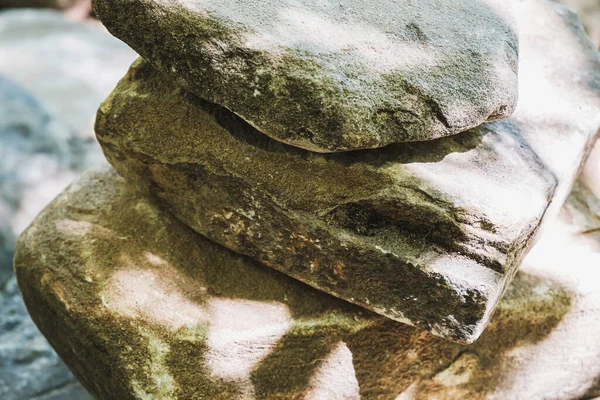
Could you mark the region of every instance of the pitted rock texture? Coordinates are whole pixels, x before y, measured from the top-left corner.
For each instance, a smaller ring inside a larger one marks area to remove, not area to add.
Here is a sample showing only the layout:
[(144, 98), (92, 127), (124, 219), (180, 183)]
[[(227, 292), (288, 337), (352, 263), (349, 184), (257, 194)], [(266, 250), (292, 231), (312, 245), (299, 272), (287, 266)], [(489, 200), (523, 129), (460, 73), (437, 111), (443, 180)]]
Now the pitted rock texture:
[(127, 180), (141, 183), (181, 220), (213, 241), (256, 259), (317, 288), (399, 321), (410, 323), (455, 341), (472, 342), (482, 332), (497, 302), (531, 244), (544, 216), (553, 216), (563, 202), (600, 124), (600, 57), (584, 35), (576, 16), (552, 2), (524, 0), (522, 11), (527, 27), (522, 34), (522, 79), (520, 109), (511, 117), (447, 138), (421, 143), (392, 145), (382, 149), (332, 154), (319, 154), (288, 146), (266, 137), (226, 109), (192, 96), (144, 61), (138, 61), (99, 110), (96, 133), (108, 159)]
[[(578, 189), (559, 220), (531, 253), (500, 303), (488, 329), (474, 345), (462, 346), (382, 317), (318, 291), (243, 256), (234, 253), (198, 235), (127, 185), (114, 171), (104, 170), (87, 173), (47, 207), (18, 241), (15, 270), (31, 316), (78, 378), (99, 399), (304, 399), (308, 400), (483, 399), (546, 399), (575, 400), (600, 395), (600, 347), (596, 338), (600, 325), (600, 294), (595, 276), (600, 247), (597, 233), (582, 235), (581, 230), (598, 225), (598, 217), (590, 211), (600, 202)], [(576, 263), (571, 254), (582, 256)]]
[(93, 9), (109, 30), (161, 70), (176, 78), (184, 86), (201, 97), (231, 110), (262, 132), (277, 140), (317, 152), (330, 152), (381, 147), (396, 142), (429, 140), (458, 133), (490, 120), (510, 116), (516, 104), (518, 47), (516, 19), (518, 1), (476, 0), (367, 1), (363, 0), (268, 0), (240, 2), (233, 0), (95, 0)]

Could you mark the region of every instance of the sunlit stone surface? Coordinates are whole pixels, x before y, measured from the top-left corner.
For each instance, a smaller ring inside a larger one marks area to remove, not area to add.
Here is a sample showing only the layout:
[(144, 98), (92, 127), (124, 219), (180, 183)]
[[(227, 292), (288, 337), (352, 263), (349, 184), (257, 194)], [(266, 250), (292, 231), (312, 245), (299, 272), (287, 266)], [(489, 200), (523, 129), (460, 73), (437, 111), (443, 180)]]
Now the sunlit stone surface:
[(467, 130), (484, 122), (509, 116), (516, 105), (518, 49), (517, 0), (339, 0), (253, 0), (241, 2), (234, 0), (95, 0), (94, 7), (97, 15), (112, 33), (126, 42), (159, 69), (178, 79), (180, 83), (201, 97), (226, 107), (272, 138), (313, 151), (327, 152), (381, 147), (391, 143), (434, 139)]
[[(577, 18), (565, 8), (552, 2), (528, 0), (522, 2), (520, 103), (513, 117), (449, 137), (422, 143), (392, 145), (382, 149), (334, 154), (318, 154), (288, 146), (266, 137), (227, 110), (188, 94), (171, 79), (139, 60), (99, 110), (96, 132), (110, 162), (129, 181), (145, 184), (161, 203), (189, 226), (220, 244), (256, 259), (317, 288), (396, 320), (410, 323), (452, 340), (470, 343), (480, 335), (498, 301), (531, 244), (543, 220), (551, 220), (564, 201), (600, 125), (600, 56), (585, 36)], [(210, 89), (213, 81), (197, 81)]]
[(19, 240), (15, 264), (19, 283), (32, 317), (73, 372), (94, 395), (107, 399), (299, 399), (315, 400), (382, 399), (579, 399), (600, 396), (600, 345), (596, 339), (600, 330), (600, 289), (595, 278), (600, 264), (600, 220), (596, 214), (600, 201), (580, 180), (560, 219), (531, 252), (498, 307), (488, 329), (474, 345), (462, 346), (389, 320), (315, 290), (280, 273), (204, 239), (130, 189), (112, 170), (89, 171), (48, 206)]

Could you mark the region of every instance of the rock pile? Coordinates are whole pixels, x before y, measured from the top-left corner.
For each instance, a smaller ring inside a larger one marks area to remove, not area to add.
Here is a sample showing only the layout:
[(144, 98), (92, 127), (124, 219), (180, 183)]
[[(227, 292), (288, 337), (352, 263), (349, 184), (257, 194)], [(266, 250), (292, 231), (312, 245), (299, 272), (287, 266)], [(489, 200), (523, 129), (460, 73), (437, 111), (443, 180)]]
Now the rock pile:
[(347, 399), (562, 399), (591, 398), (600, 395), (600, 348), (596, 334), (600, 328), (600, 291), (596, 282), (599, 234), (582, 236), (580, 232), (599, 225), (600, 221), (591, 211), (600, 209), (598, 198), (590, 199), (581, 183), (561, 216), (533, 250), (500, 303), (489, 327), (476, 343), (464, 347), (388, 319), (325, 294), (199, 236), (109, 169), (88, 172), (48, 206), (21, 238), (15, 261), (20, 287), (36, 323), (87, 389), (102, 399)]
[[(574, 17), (559, 7), (529, 0), (521, 6), (521, 62), (520, 105), (510, 118), (489, 123), (459, 134), (426, 142), (393, 144), (383, 148), (323, 155), (273, 140), (238, 115), (235, 107), (214, 104), (185, 91), (178, 83), (190, 81), (188, 72), (179, 65), (168, 66), (169, 75), (162, 70), (167, 59), (186, 63), (202, 74), (208, 61), (238, 65), (238, 59), (212, 55), (203, 64), (182, 49), (180, 58), (161, 53), (171, 45), (153, 40), (144, 33), (145, 17), (174, 18), (179, 24), (151, 23), (153, 35), (163, 35), (181, 25), (197, 29), (208, 26), (206, 21), (179, 21), (178, 16), (205, 15), (200, 11), (156, 1), (126, 1), (105, 3), (99, 0), (96, 11), (106, 24), (150, 60), (137, 62), (99, 110), (95, 131), (109, 161), (127, 180), (145, 183), (150, 191), (181, 220), (205, 236), (233, 250), (252, 257), (310, 285), (399, 321), (407, 322), (456, 341), (470, 342), (478, 337), (544, 218), (561, 206), (599, 126), (598, 56)], [(205, 85), (204, 91), (219, 91), (212, 82), (228, 80), (214, 75), (195, 75), (194, 87)], [(207, 45), (173, 33), (178, 48), (205, 49)], [(472, 75), (449, 73), (458, 85), (470, 85)], [(255, 98), (257, 112), (269, 113), (261, 97)], [(137, 3), (141, 11), (126, 19), (121, 16)], [(221, 42), (224, 49), (234, 46), (225, 38), (199, 38)], [(312, 80), (315, 71), (308, 69), (294, 72)], [(314, 92), (322, 99), (327, 99), (329, 90)], [(558, 47), (564, 56), (557, 60), (552, 55)], [(316, 115), (304, 114), (307, 120), (317, 119)], [(230, 70), (213, 64), (215, 71)], [(285, 74), (275, 80), (289, 82)], [(297, 97), (286, 99), (294, 107)], [(326, 59), (329, 52), (316, 54)], [(228, 84), (237, 89), (237, 80)]]
[(439, 138), (460, 132), (486, 121), (509, 116), (516, 105), (518, 45), (516, 30), (517, 1), (473, 0), (420, 0), (417, 6), (410, 2), (390, 0), (326, 2), (311, 0), (285, 0), (253, 1), (243, 7), (235, 0), (194, 2), (145, 0), (133, 1), (95, 1), (94, 10), (110, 31), (123, 40), (161, 71), (175, 77), (180, 84), (202, 98), (227, 108), (264, 133), (280, 141), (314, 151), (324, 152), (382, 147), (391, 143)]
[[(110, 30), (142, 54), (97, 112), (96, 134), (113, 169), (95, 170), (73, 184), (45, 209), (20, 239), (15, 260), (19, 284), (34, 321), (88, 390), (99, 398), (212, 398), (307, 399), (477, 397), (500, 392), (511, 398), (549, 398), (559, 393), (553, 385), (528, 386), (517, 379), (518, 373), (539, 360), (534, 348), (558, 327), (578, 295), (556, 282), (523, 273), (508, 287), (541, 228), (559, 212), (600, 128), (600, 58), (573, 13), (549, 0), (528, 0), (500, 7), (489, 1), (440, 2), (453, 12), (436, 22), (432, 4), (423, 1), (409, 10), (393, 1), (385, 7), (367, 2), (256, 2), (244, 9), (229, 1), (96, 0), (95, 11)], [(596, 394), (595, 378), (562, 387), (567, 397)], [(517, 55), (514, 19), (519, 13), (519, 102), (514, 112)], [(479, 342), (465, 347), (480, 336), (497, 307), (493, 323)], [(567, 376), (570, 370), (557, 367), (547, 373)], [(580, 303), (583, 314), (595, 315), (590, 306)], [(426, 329), (433, 336), (395, 321)]]

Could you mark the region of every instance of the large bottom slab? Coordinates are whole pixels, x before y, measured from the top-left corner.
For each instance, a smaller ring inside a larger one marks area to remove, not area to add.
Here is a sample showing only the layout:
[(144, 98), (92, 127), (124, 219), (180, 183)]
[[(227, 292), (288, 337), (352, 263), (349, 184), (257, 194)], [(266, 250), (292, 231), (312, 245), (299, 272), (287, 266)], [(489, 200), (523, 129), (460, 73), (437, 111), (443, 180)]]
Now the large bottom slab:
[(389, 146), (383, 149), (328, 155), (312, 153), (271, 140), (223, 108), (194, 97), (143, 61), (137, 62), (100, 109), (95, 129), (109, 161), (128, 181), (141, 183), (182, 221), (205, 236), (233, 250), (252, 257), (310, 285), (398, 321), (409, 323), (458, 342), (472, 342), (480, 335), (501, 296), (534, 240), (543, 220), (551, 220), (564, 201), (600, 124), (600, 58), (575, 16), (557, 3), (541, 0), (522, 1), (523, 16), (520, 101), (515, 115), (448, 138), (422, 143)]
[(597, 338), (600, 327), (600, 291), (593, 278), (598, 266), (600, 236), (596, 233), (580, 234), (599, 222), (590, 209), (600, 206), (600, 201), (581, 185), (555, 228), (538, 244), (501, 301), (488, 329), (477, 343), (465, 347), (377, 315), (320, 292), (245, 257), (236, 254), (201, 237), (131, 189), (112, 170), (89, 171), (49, 205), (20, 238), (15, 261), (19, 286), (34, 321), (87, 389), (100, 399), (304, 399), (309, 400), (390, 399), (581, 399), (599, 395), (600, 349)]

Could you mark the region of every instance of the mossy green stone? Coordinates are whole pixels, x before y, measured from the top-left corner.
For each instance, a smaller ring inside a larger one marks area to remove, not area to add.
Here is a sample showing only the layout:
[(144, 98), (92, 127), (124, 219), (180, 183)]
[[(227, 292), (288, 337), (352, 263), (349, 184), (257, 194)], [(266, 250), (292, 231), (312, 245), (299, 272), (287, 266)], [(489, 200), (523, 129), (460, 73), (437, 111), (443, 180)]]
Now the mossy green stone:
[[(570, 235), (556, 228), (537, 254), (516, 277), (501, 302), (488, 329), (474, 345), (462, 346), (379, 316), (318, 291), (243, 256), (234, 253), (198, 235), (157, 206), (108, 169), (90, 171), (64, 191), (36, 219), (18, 241), (15, 264), (20, 289), (33, 320), (80, 381), (97, 399), (174, 400), (206, 399), (215, 400), (333, 400), (462, 399), (485, 400), (493, 397), (518, 400), (558, 398), (568, 400), (596, 397), (600, 392), (597, 380), (600, 318), (598, 285), (589, 285), (585, 276), (593, 276), (598, 256), (598, 236), (583, 237), (579, 232), (598, 220), (592, 213), (568, 215), (562, 222), (570, 220), (586, 221), (585, 226), (567, 224)], [(580, 256), (575, 266), (561, 261), (575, 252)], [(585, 204), (583, 196), (574, 197), (569, 206)]]
[(381, 147), (396, 142), (429, 140), (458, 133), (490, 120), (508, 117), (516, 106), (518, 49), (517, 0), (368, 0), (251, 0), (242, 2), (233, 0), (94, 0), (94, 10), (107, 28), (160, 70), (177, 79), (180, 84), (201, 97), (228, 108), (262, 132), (277, 140), (317, 152), (331, 152)]
[(420, 143), (398, 144), (379, 149), (323, 155), (293, 147), (268, 138), (229, 111), (186, 92), (172, 79), (140, 59), (98, 111), (96, 133), (108, 159), (127, 180), (143, 185), (183, 222), (215, 242), (258, 260), (308, 284), (396, 320), (410, 323), (452, 340), (470, 343), (480, 335), (497, 303), (530, 246), (544, 218), (550, 220), (562, 204), (600, 125), (600, 56), (586, 38), (577, 18), (560, 6), (545, 1), (529, 0), (523, 2), (523, 18), (529, 27), (522, 33), (522, 81), (520, 106), (512, 117), (446, 138)]

